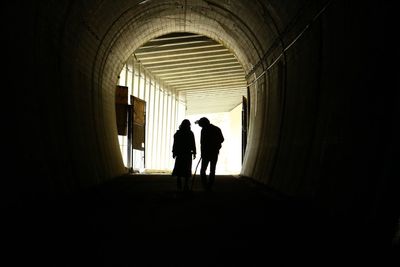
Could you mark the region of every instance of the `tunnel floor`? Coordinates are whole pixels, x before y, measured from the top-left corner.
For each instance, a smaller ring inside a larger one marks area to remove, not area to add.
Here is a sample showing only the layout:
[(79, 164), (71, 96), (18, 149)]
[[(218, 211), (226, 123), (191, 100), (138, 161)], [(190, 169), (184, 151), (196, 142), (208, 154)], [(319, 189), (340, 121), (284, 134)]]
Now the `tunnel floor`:
[(248, 180), (231, 176), (217, 176), (213, 193), (204, 192), (201, 187), (197, 176), (192, 194), (176, 193), (176, 179), (168, 175), (126, 175), (103, 185), (75, 195), (53, 200), (46, 199), (26, 203), (23, 209), (15, 210), (13, 226), (7, 230), (11, 237), (8, 246), (18, 253), (11, 258), (17, 267), (22, 261), (43, 266), (295, 266), (303, 263), (309, 266), (339, 266), (343, 264), (356, 266), (379, 258), (379, 266), (387, 266), (383, 263), (389, 259), (389, 254), (383, 256), (374, 248), (367, 246), (368, 234), (362, 233), (358, 234), (339, 225), (307, 199), (290, 199), (277, 194)]

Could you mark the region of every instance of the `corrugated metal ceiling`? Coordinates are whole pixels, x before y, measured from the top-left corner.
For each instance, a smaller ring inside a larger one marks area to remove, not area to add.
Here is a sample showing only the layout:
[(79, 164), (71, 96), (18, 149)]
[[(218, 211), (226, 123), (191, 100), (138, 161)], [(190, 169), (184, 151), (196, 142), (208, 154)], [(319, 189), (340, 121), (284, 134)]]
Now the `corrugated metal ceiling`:
[(187, 109), (187, 115), (223, 112), (228, 112), (240, 104), (242, 100), (242, 96), (246, 96), (246, 83), (244, 70), (233, 54), (225, 47), (221, 44), (205, 36), (186, 33), (172, 33), (152, 40), (136, 50), (134, 54), (136, 58), (144, 67), (148, 71), (155, 77), (161, 80), (170, 87), (175, 89), (186, 103)]

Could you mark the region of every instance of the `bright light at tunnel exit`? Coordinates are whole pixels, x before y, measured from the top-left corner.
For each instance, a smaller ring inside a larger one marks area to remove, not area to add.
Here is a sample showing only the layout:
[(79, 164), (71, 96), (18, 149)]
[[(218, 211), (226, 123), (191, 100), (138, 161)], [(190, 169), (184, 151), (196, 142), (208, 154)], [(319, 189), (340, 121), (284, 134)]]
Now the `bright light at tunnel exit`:
[[(196, 146), (198, 155), (197, 156), (193, 163), (192, 171), (194, 172), (201, 155), (200, 150), (200, 139), (201, 127), (194, 122), (202, 117), (207, 117), (210, 121), (210, 123), (220, 127), (225, 139), (222, 145), (219, 156), (216, 170), (216, 174), (224, 175), (225, 174), (230, 174), (235, 175), (240, 174), (242, 164), (241, 161), (241, 150), (242, 146), (241, 131), (241, 124), (242, 126), (241, 117), (242, 105), (240, 104), (230, 112), (206, 114), (201, 114), (186, 116), (186, 119), (190, 120), (191, 124), (191, 128), (195, 136)], [(199, 174), (200, 168), (199, 166), (196, 173)]]
[[(128, 140), (127, 133), (118, 136), (124, 166), (133, 172), (146, 173), (160, 173), (171, 174), (175, 161), (172, 157), (173, 136), (184, 118), (189, 119), (196, 139), (197, 157), (193, 162), (193, 173), (201, 156), (200, 141), (201, 128), (193, 122), (202, 117), (207, 117), (211, 123), (221, 128), (225, 140), (220, 151), (216, 170), (216, 174), (229, 174), (233, 175), (240, 174), (242, 163), (242, 106), (240, 102), (245, 91), (244, 85), (245, 81), (239, 74), (240, 65), (236, 62), (236, 70), (232, 77), (236, 77), (235, 84), (224, 85), (226, 79), (219, 80), (217, 88), (222, 90), (200, 90), (195, 98), (192, 90), (188, 96), (184, 90), (179, 91), (154, 76), (136, 56), (145, 57), (148, 49), (153, 49), (150, 44), (149, 48), (145, 46), (127, 60), (118, 78), (118, 85), (128, 88), (128, 103), (132, 108), (131, 95), (145, 102), (145, 133), (133, 135), (132, 140)], [(180, 70), (179, 81), (172, 79), (171, 83), (182, 89), (182, 86), (191, 88), (202, 87), (207, 84), (206, 80), (199, 81), (195, 73), (189, 68)], [(191, 34), (172, 34), (168, 40), (172, 37), (176, 41), (173, 45), (180, 45), (179, 40), (183, 38), (183, 45), (190, 38), (206, 42), (214, 42), (214, 45), (220, 45), (205, 37)], [(226, 67), (232, 73), (232, 62), (226, 63), (226, 59), (214, 66), (214, 72)], [(130, 149), (135, 138), (136, 147), (139, 139), (143, 149)], [(215, 88), (215, 77), (209, 81), (209, 88)], [(183, 73), (191, 72), (190, 79)], [(119, 116), (119, 125), (127, 124), (121, 121)], [(221, 74), (213, 73), (220, 79)], [(159, 62), (157, 60), (153, 65), (158, 66)], [(157, 42), (166, 40), (160, 38)], [(208, 109), (206, 103), (211, 103)], [(209, 112), (203, 115), (197, 113)], [(216, 103), (220, 107), (215, 109)], [(197, 174), (201, 171), (197, 168)]]
[[(197, 156), (195, 160), (193, 160), (192, 167), (192, 172), (194, 173), (201, 156), (200, 147), (200, 143), (201, 127), (194, 123), (195, 121), (202, 117), (207, 117), (211, 123), (221, 128), (221, 130), (224, 136), (225, 140), (220, 151), (216, 171), (216, 175), (236, 175), (240, 174), (242, 165), (241, 156), (242, 143), (241, 134), (241, 129), (242, 125), (241, 116), (242, 105), (240, 104), (230, 112), (206, 114), (200, 114), (185, 116), (184, 118), (189, 120), (191, 123), (191, 128), (195, 136), (197, 152)], [(141, 172), (155, 173), (160, 172), (167, 173), (167, 174), (171, 172), (173, 167), (173, 159), (165, 164), (158, 163), (166, 167), (160, 169), (140, 168), (141, 164), (136, 163), (133, 167)], [(166, 158), (173, 156), (170, 152), (171, 148), (168, 147)], [(181, 121), (177, 121), (176, 129), (178, 128)], [(197, 174), (200, 174), (200, 165), (197, 169)], [(124, 159), (125, 166), (127, 166), (126, 157)], [(124, 156), (126, 152), (121, 148)], [(120, 140), (121, 144), (126, 142)], [(172, 145), (172, 139), (170, 143)]]

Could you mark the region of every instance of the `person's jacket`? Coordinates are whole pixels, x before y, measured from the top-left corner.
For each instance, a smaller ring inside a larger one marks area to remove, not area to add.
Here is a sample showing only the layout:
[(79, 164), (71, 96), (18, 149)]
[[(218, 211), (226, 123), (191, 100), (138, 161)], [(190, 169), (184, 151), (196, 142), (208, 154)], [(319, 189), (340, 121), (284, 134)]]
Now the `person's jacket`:
[(192, 154), (196, 154), (196, 148), (194, 135), (192, 131), (190, 130), (177, 130), (177, 131), (174, 135), (174, 140), (172, 152), (174, 156), (185, 155)]
[(220, 128), (212, 124), (210, 124), (202, 128), (201, 133), (201, 141), (200, 139), (201, 147), (201, 152), (202, 156), (213, 155), (218, 154), (224, 140), (224, 138)]

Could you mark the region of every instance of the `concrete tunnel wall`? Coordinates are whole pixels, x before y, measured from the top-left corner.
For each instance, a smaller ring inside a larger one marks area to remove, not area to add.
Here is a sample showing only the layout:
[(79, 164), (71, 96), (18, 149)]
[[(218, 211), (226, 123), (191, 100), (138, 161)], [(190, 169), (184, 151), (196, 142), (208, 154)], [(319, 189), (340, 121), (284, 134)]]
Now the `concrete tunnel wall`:
[[(319, 200), (322, 205), (339, 213), (356, 213), (366, 217), (378, 213), (381, 206), (392, 200), (391, 184), (394, 180), (393, 148), (395, 144), (395, 121), (397, 94), (394, 89), (394, 68), (382, 70), (391, 61), (383, 56), (390, 48), (390, 7), (366, 1), (359, 4), (346, 1), (254, 1), (190, 1), (152, 1), (142, 4), (138, 1), (64, 1), (8, 4), (4, 11), (5, 34), (10, 40), (6, 57), (8, 66), (6, 74), (13, 100), (17, 102), (6, 122), (12, 130), (8, 138), (21, 140), (6, 146), (8, 155), (5, 167), (14, 174), (5, 188), (7, 201), (44, 194), (57, 195), (76, 191), (108, 181), (125, 173), (118, 143), (114, 109), (114, 89), (123, 63), (134, 50), (152, 38), (171, 32), (184, 31), (206, 35), (222, 43), (235, 53), (247, 73), (250, 104), (248, 144), (241, 174), (284, 194), (295, 197), (309, 197)], [(16, 20), (13, 14), (17, 14), (24, 20)]]

